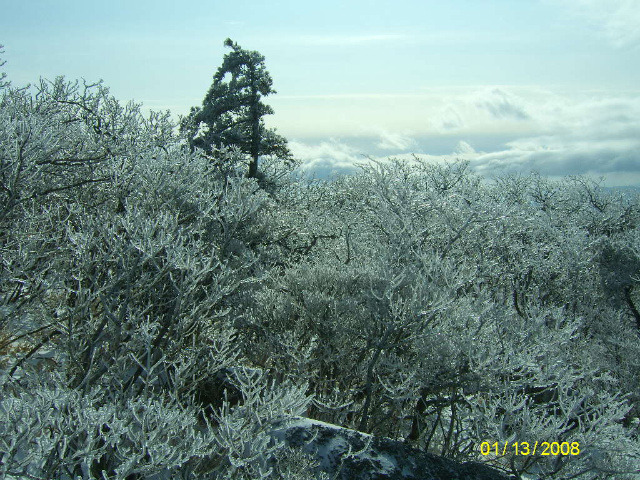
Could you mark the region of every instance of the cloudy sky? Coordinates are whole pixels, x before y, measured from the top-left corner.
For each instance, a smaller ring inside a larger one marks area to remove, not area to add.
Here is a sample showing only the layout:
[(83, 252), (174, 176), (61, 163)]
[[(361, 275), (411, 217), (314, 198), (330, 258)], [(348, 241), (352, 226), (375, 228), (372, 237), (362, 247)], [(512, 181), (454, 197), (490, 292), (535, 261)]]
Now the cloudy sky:
[(225, 52), (223, 41), (227, 37), (264, 55), (278, 94), (266, 98), (276, 111), (266, 121), (288, 139), (293, 152), (311, 168), (323, 173), (348, 171), (366, 156), (408, 158), (414, 153), (439, 161), (467, 158), (478, 172), (488, 175), (534, 171), (551, 176), (582, 174), (606, 177), (608, 185), (640, 185), (640, 0), (325, 0), (321, 2), (237, 0), (224, 1), (113, 0), (109, 2), (62, 0), (0, 0), (0, 43), (5, 45), (5, 69), (14, 87), (63, 74), (71, 79), (103, 80), (120, 101), (136, 100), (148, 108), (186, 115), (191, 105), (200, 105)]

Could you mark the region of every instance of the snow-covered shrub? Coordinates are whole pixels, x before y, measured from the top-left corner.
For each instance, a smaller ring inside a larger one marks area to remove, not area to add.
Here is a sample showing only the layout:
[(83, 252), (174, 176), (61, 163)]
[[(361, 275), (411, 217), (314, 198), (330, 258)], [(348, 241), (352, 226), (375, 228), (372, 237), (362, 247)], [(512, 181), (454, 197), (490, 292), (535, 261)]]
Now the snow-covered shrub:
[[(638, 446), (640, 363), (638, 298), (639, 202), (603, 192), (597, 184), (578, 177), (555, 183), (536, 175), (483, 182), (464, 163), (372, 162), (359, 175), (312, 183), (286, 178), (248, 179), (241, 176), (243, 157), (236, 150), (190, 151), (165, 113), (143, 117), (134, 103), (122, 107), (103, 86), (67, 82), (60, 78), (28, 90), (3, 85), (0, 100), (0, 299), (0, 467), (5, 475), (41, 478), (310, 478), (313, 464), (271, 440), (270, 430), (291, 416), (304, 414), (377, 435), (404, 439), (413, 446), (456, 459), (482, 460), (518, 475), (528, 473), (553, 478), (631, 477), (639, 471)], [(479, 454), (480, 443), (508, 442), (579, 442), (582, 453), (577, 458)], [(265, 174), (277, 177), (284, 171), (276, 166)]]
[[(556, 184), (535, 176), (501, 179), (495, 184), (481, 182), (469, 172), (465, 164), (439, 165), (388, 163), (367, 166), (363, 175), (310, 185), (296, 196), (299, 210), (289, 203), (282, 215), (298, 228), (285, 238), (292, 262), (278, 270), (253, 297), (254, 305), (245, 312), (245, 334), (253, 361), (290, 378), (307, 378), (315, 398), (310, 415), (384, 436), (403, 437), (415, 445), (449, 457), (490, 460), (478, 454), (481, 441), (572, 440), (586, 447), (581, 459), (525, 459), (510, 455), (495, 464), (516, 474), (534, 470), (556, 478), (581, 472), (631, 472), (638, 444), (632, 429), (621, 426), (634, 424), (637, 345), (625, 332), (633, 321), (630, 310), (608, 303), (601, 278), (601, 237), (614, 234), (619, 249), (633, 241), (636, 207), (607, 196), (604, 218), (593, 213), (600, 200), (587, 194), (594, 185), (576, 179)], [(611, 450), (611, 439), (619, 436), (627, 465)], [(626, 217), (623, 232), (612, 233), (611, 222)], [(633, 283), (633, 262), (626, 261), (627, 279)]]
[(248, 479), (275, 478), (308, 478), (315, 464), (304, 456), (294, 455), (269, 435), (272, 429), (290, 417), (301, 414), (310, 399), (304, 394), (305, 386), (276, 385), (257, 370), (238, 369), (235, 376), (235, 384), (243, 398), (232, 407), (226, 398), (213, 424), (201, 415), (201, 408), (195, 403), (182, 403), (170, 392), (165, 395), (149, 392), (134, 396), (95, 388), (85, 392), (67, 387), (64, 378), (58, 375), (33, 377), (27, 381), (3, 383), (0, 404), (0, 474), (4, 477), (47, 479), (123, 479), (128, 478), (159, 479), (244, 478)]
[(274, 442), (271, 432), (275, 426), (291, 417), (303, 414), (310, 400), (306, 393), (307, 385), (296, 386), (287, 381), (278, 385), (266, 377), (264, 370), (246, 369), (235, 369), (233, 382), (241, 393), (242, 401), (233, 407), (226, 397), (215, 419), (217, 426), (215, 435), (220, 449), (220, 459), (222, 471), (233, 478), (250, 480), (268, 478), (279, 478), (282, 469), (291, 471), (297, 462), (297, 468), (302, 474), (312, 466), (310, 462), (299, 463), (299, 459), (292, 464), (283, 459), (278, 459), (282, 444)]
[[(43, 478), (224, 478), (236, 471), (245, 454), (259, 459), (260, 471), (250, 468), (247, 478), (274, 478), (281, 469), (291, 472), (307, 468), (301, 458), (275, 458), (283, 446), (270, 442), (266, 451), (237, 452), (238, 441), (256, 442), (256, 447), (263, 447), (270, 423), (299, 413), (308, 400), (304, 386), (280, 385), (263, 375), (246, 382), (236, 376), (242, 400), (233, 405), (226, 403), (225, 387), (211, 392), (211, 382), (221, 370), (246, 364), (238, 347), (234, 325), (237, 305), (250, 293), (262, 272), (260, 245), (264, 238), (263, 211), (271, 201), (255, 182), (221, 170), (212, 158), (187, 149), (165, 114), (142, 118), (136, 105), (120, 106), (100, 84), (81, 86), (58, 79), (54, 82), (42, 81), (36, 91), (8, 89), (3, 92), (0, 135), (2, 188), (0, 291), (2, 378), (1, 462), (5, 474)], [(216, 152), (218, 163), (237, 161), (234, 151)], [(55, 373), (55, 382), (43, 366), (43, 358)], [(234, 428), (232, 437), (224, 435), (230, 424)]]
[(95, 479), (104, 478), (179, 478), (180, 470), (188, 469), (198, 471), (203, 461), (216, 451), (217, 444), (211, 432), (201, 429), (197, 423), (197, 409), (193, 406), (182, 406), (174, 399), (158, 396), (116, 396), (106, 399), (104, 390), (92, 389), (84, 394), (78, 390), (65, 387), (65, 378), (55, 377), (39, 384), (32, 383), (28, 389), (17, 385), (11, 393), (9, 384), (4, 385), (3, 398), (0, 402), (0, 470), (3, 476), (19, 478)]

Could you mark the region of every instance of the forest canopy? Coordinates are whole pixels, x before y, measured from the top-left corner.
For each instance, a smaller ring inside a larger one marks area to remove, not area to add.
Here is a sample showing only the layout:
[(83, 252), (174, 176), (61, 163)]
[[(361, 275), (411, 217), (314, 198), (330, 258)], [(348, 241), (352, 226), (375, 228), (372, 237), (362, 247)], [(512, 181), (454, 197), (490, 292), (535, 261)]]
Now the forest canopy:
[[(314, 478), (317, 464), (273, 441), (269, 434), (275, 424), (301, 415), (379, 436), (403, 440), (419, 449), (461, 461), (480, 461), (516, 476), (527, 474), (550, 479), (636, 478), (640, 472), (639, 438), (640, 346), (640, 215), (638, 197), (607, 191), (586, 177), (570, 177), (555, 182), (535, 174), (482, 180), (466, 163), (386, 160), (364, 164), (358, 174), (318, 183), (264, 168), (269, 190), (244, 173), (248, 152), (225, 145), (210, 151), (194, 148), (165, 112), (143, 116), (136, 103), (121, 104), (101, 82), (93, 84), (59, 78), (41, 81), (29, 90), (0, 81), (0, 473), (8, 478)], [(480, 444), (547, 441), (577, 446), (569, 455), (482, 455)]]

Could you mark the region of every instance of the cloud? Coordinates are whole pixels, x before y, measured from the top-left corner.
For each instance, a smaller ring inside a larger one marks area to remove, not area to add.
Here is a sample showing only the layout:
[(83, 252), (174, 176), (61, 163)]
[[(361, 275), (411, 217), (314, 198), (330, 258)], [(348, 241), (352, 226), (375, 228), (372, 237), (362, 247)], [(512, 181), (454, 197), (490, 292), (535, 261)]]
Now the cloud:
[(477, 153), (473, 147), (468, 143), (466, 141), (460, 140), (462, 141), (459, 141), (454, 153), (461, 155), (475, 154)]
[(605, 176), (620, 185), (640, 185), (640, 97), (593, 92), (583, 98), (571, 96), (551, 95), (547, 97), (539, 97), (537, 103), (529, 101), (528, 108), (531, 112), (532, 128), (524, 131), (500, 148), (473, 156), (472, 165), (480, 174), (492, 176), (508, 173), (528, 173), (533, 171), (552, 176), (578, 175)]
[(523, 106), (518, 104), (518, 100), (512, 95), (500, 89), (496, 88), (491, 91), (483, 100), (476, 103), (478, 108), (486, 110), (496, 119), (503, 119), (526, 120), (530, 118), (530, 117)]
[(445, 102), (443, 106), (438, 109), (432, 108), (431, 123), (435, 132), (446, 135), (468, 133), (481, 129), (498, 130), (522, 130), (522, 123), (533, 120), (533, 112), (537, 107), (537, 101), (526, 97), (531, 94), (533, 89), (508, 87), (469, 87), (466, 92), (443, 92), (440, 103)]
[[(551, 176), (574, 175), (604, 176), (611, 180), (610, 185), (640, 185), (640, 95), (633, 93), (616, 94), (603, 91), (568, 92), (552, 91), (535, 88), (495, 87), (474, 89), (465, 94), (441, 96), (439, 103), (422, 102), (426, 110), (412, 116), (405, 112), (397, 118), (430, 119), (429, 123), (413, 122), (415, 128), (411, 131), (407, 123), (390, 122), (373, 129), (352, 130), (326, 141), (319, 134), (313, 139), (302, 137), (291, 143), (293, 154), (305, 162), (305, 169), (324, 173), (357, 171), (356, 165), (365, 161), (365, 154), (377, 159), (391, 157), (411, 159), (412, 152), (435, 162), (445, 162), (457, 158), (469, 160), (476, 172), (490, 177), (508, 173), (528, 174), (532, 171)], [(352, 119), (364, 125), (366, 117), (352, 115)], [(443, 128), (448, 121), (454, 126), (448, 129)], [(378, 120), (369, 115), (369, 122)]]
[(380, 141), (377, 145), (378, 148), (385, 150), (396, 150), (405, 151), (412, 147), (416, 145), (415, 140), (408, 136), (401, 134), (384, 131), (380, 133)]
[(390, 148), (408, 142), (408, 137), (414, 138), (418, 135), (430, 133), (448, 135), (476, 131), (481, 128), (497, 131), (521, 130), (524, 124), (532, 118), (533, 109), (537, 108), (538, 99), (526, 99), (532, 89), (509, 87), (470, 87), (431, 88), (417, 94), (383, 94), (359, 93), (336, 95), (282, 95), (269, 100), (278, 114), (268, 121), (282, 132), (295, 137), (314, 137), (318, 135), (337, 137), (388, 133), (379, 141)]
[(587, 175), (597, 177), (603, 176), (617, 179), (615, 184), (622, 185), (640, 185), (640, 155), (637, 148), (629, 148), (620, 144), (609, 144), (567, 145), (557, 148), (525, 148), (515, 143), (510, 145), (508, 149), (479, 155), (471, 161), (471, 165), (475, 171), (483, 175), (490, 177), (513, 173), (529, 174), (532, 170), (547, 176)]
[(441, 112), (439, 122), (437, 122), (439, 129), (445, 132), (454, 130), (462, 128), (464, 126), (464, 122), (459, 112), (456, 108), (451, 105), (449, 105)]
[(311, 172), (320, 177), (327, 177), (335, 173), (354, 173), (357, 169), (356, 164), (363, 160), (364, 156), (354, 148), (333, 138), (328, 141), (322, 141), (319, 143), (307, 143), (299, 141), (290, 141), (288, 144), (291, 151), (295, 158), (302, 161), (302, 169), (308, 172)]
[(562, 3), (570, 9), (574, 15), (585, 18), (588, 22), (600, 29), (614, 47), (640, 46), (640, 6), (637, 0), (563, 0)]
[(542, 174), (555, 176), (574, 175), (587, 175), (617, 178), (617, 184), (640, 184), (640, 97), (616, 96), (605, 94), (593, 94), (589, 99), (554, 98), (559, 101), (546, 103), (542, 102), (535, 112), (535, 119), (545, 133), (527, 132), (504, 144), (504, 148), (478, 155), (472, 161), (477, 171), (487, 175), (506, 173), (537, 171)]

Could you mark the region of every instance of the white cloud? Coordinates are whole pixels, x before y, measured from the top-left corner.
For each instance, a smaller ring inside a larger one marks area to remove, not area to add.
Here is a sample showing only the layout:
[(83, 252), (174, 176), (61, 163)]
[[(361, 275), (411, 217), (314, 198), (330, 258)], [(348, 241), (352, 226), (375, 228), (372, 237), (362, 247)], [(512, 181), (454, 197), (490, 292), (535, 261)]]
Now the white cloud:
[[(389, 124), (383, 129), (373, 130), (371, 137), (343, 135), (339, 141), (292, 142), (292, 149), (295, 155), (304, 161), (308, 170), (355, 172), (355, 165), (365, 160), (365, 153), (379, 160), (388, 157), (411, 159), (411, 151), (434, 162), (445, 162), (457, 158), (469, 160), (476, 172), (490, 177), (508, 173), (527, 173), (534, 171), (550, 176), (579, 175), (606, 176), (612, 185), (640, 185), (640, 94), (613, 94), (605, 92), (588, 92), (556, 93), (537, 89), (477, 89), (465, 95), (451, 96), (444, 100), (444, 107), (430, 109), (433, 124), (422, 131), (407, 132), (402, 124), (395, 131)], [(442, 131), (441, 126), (446, 119), (455, 120), (457, 128)], [(511, 114), (514, 108), (526, 114), (526, 121), (518, 114)], [(499, 112), (508, 112), (504, 115), (496, 114), (487, 104)], [(442, 154), (432, 155), (436, 149)], [(438, 117), (438, 111), (447, 115)]]
[(525, 108), (518, 99), (514, 95), (499, 88), (493, 88), (490, 92), (483, 95), (483, 99), (477, 102), (476, 106), (489, 112), (494, 118), (499, 119), (526, 120), (530, 118)]
[(475, 150), (468, 142), (464, 141), (459, 141), (454, 153), (461, 155), (467, 155), (474, 154), (478, 153)]
[[(504, 132), (529, 128), (526, 124), (534, 119), (533, 110), (537, 109), (539, 100), (535, 95), (547, 98), (546, 93), (536, 93), (536, 89), (529, 88), (470, 86), (465, 88), (458, 87), (449, 89), (433, 88), (419, 94), (393, 95), (360, 93), (356, 94), (301, 96), (277, 96), (270, 101), (277, 113), (267, 121), (285, 135), (296, 137), (315, 137), (319, 135), (338, 137), (371, 135), (372, 131), (378, 136), (382, 130), (389, 138), (380, 140), (389, 147), (405, 138), (428, 134), (451, 134), (474, 133), (487, 130)], [(534, 98), (528, 98), (533, 92)]]
[[(495, 132), (520, 132), (527, 129), (531, 129), (537, 121), (536, 116), (539, 109), (541, 99), (548, 101), (551, 96), (548, 92), (543, 92), (536, 88), (526, 87), (492, 86), (494, 87), (469, 87), (464, 91), (443, 92), (437, 102), (434, 101), (429, 105), (430, 127), (435, 133), (446, 135), (457, 135)], [(437, 109), (437, 103), (441, 105)]]
[(599, 177), (603, 176), (608, 179), (610, 185), (640, 185), (640, 156), (637, 148), (627, 148), (623, 145), (610, 144), (568, 145), (557, 148), (546, 148), (542, 145), (537, 148), (524, 147), (515, 143), (504, 150), (482, 154), (473, 159), (471, 164), (475, 171), (489, 177), (512, 173), (522, 173), (526, 174), (532, 171), (536, 171), (543, 175), (551, 176), (584, 175)]
[(580, 175), (605, 176), (617, 184), (640, 185), (640, 97), (636, 95), (615, 95), (593, 92), (582, 97), (551, 95), (545, 100), (539, 98), (537, 103), (530, 102), (528, 107), (535, 127), (523, 132), (500, 149), (475, 156), (472, 163), (477, 172), (490, 176), (508, 173), (537, 171), (544, 175), (560, 176), (567, 175)]
[(640, 46), (640, 2), (635, 0), (564, 0), (561, 2), (569, 7), (575, 15), (583, 17), (590, 23), (600, 29), (612, 44), (617, 47)]
[(408, 136), (403, 134), (397, 133), (393, 133), (388, 131), (384, 131), (380, 133), (380, 141), (377, 145), (378, 148), (385, 150), (396, 150), (405, 151), (412, 147), (414, 147), (416, 144), (415, 140)]
[(327, 176), (335, 172), (353, 172), (357, 163), (363, 160), (364, 156), (351, 146), (332, 138), (328, 141), (324, 141), (315, 144), (311, 144), (299, 141), (289, 141), (289, 147), (294, 157), (302, 161), (302, 166), (303, 170), (316, 173), (321, 176)]
[(464, 121), (458, 109), (450, 104), (446, 107), (440, 112), (439, 117), (439, 121), (436, 122), (437, 128), (443, 132), (451, 131), (459, 129), (464, 127)]

